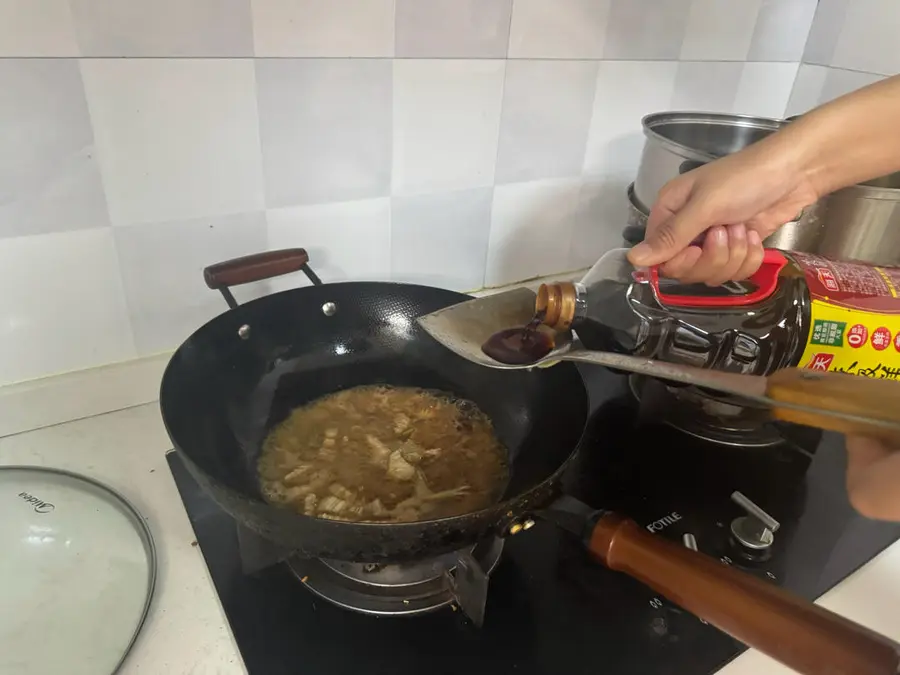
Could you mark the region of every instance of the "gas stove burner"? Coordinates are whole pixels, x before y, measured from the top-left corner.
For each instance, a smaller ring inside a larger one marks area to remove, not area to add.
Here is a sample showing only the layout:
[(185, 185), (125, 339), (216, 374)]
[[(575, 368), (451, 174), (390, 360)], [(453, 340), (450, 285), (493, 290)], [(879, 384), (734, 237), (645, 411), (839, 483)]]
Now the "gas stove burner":
[(768, 410), (750, 406), (726, 396), (721, 396), (693, 387), (670, 387), (658, 380), (640, 375), (630, 375), (629, 384), (632, 393), (641, 404), (641, 414), (660, 420), (669, 426), (699, 439), (722, 445), (750, 448), (768, 447), (783, 442), (784, 438), (781, 432), (770, 420)]
[(315, 594), (338, 606), (365, 614), (385, 616), (406, 616), (427, 613), (454, 603), (479, 626), (483, 620), (488, 578), (498, 563), (503, 549), (503, 539), (489, 538), (470, 548), (419, 561), (402, 564), (363, 563), (318, 559), (291, 558), (287, 563), (292, 572)]

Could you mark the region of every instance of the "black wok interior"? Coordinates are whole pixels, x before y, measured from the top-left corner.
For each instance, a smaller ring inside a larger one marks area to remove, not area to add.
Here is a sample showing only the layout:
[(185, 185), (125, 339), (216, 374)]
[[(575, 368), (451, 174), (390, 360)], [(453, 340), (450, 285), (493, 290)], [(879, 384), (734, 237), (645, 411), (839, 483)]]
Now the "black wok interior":
[[(440, 345), (417, 325), (416, 317), (469, 298), (462, 294), (430, 287), (376, 282), (357, 282), (296, 289), (258, 299), (221, 315), (198, 330), (175, 353), (164, 375), (160, 400), (162, 415), (170, 436), (198, 480), (234, 518), (276, 542), (305, 554), (346, 559), (413, 558), (429, 548), (449, 550), (474, 540), (547, 498), (561, 471), (578, 444), (589, 412), (587, 395), (578, 372), (570, 363), (533, 371), (499, 371), (471, 364)], [(491, 418), (501, 442), (510, 450), (510, 479), (503, 502), (488, 510), (439, 521), (397, 524), (347, 523), (310, 518), (261, 501), (255, 464), (267, 431), (296, 407), (337, 390), (373, 382), (438, 389), (473, 401)]]

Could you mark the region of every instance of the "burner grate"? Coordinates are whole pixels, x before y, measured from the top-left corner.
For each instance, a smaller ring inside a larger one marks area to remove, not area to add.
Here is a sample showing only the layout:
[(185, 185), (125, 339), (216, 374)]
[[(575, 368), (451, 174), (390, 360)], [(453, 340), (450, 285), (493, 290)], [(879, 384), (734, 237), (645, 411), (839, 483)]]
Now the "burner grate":
[(293, 557), (286, 562), (290, 570), (311, 591), (320, 597), (340, 607), (365, 614), (384, 616), (408, 616), (427, 613), (452, 604), (458, 606), (478, 626), (483, 622), (488, 577), (499, 562), (503, 547), (503, 539), (490, 538), (471, 548), (412, 563), (393, 564), (362, 563)]
[(717, 396), (694, 387), (668, 387), (662, 381), (638, 375), (630, 375), (629, 386), (633, 395), (640, 402), (640, 415), (655, 421), (660, 421), (677, 430), (699, 439), (722, 445), (750, 448), (761, 448), (776, 445), (785, 441), (782, 431), (770, 421), (768, 411), (761, 408), (748, 406), (729, 398)]

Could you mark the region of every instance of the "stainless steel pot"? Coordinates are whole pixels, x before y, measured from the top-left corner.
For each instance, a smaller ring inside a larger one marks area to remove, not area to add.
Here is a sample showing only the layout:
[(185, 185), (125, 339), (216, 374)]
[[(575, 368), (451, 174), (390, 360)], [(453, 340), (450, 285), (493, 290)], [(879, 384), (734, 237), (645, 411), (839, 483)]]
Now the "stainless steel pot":
[(632, 245), (637, 244), (645, 238), (648, 214), (637, 202), (634, 192), (634, 182), (627, 187), (628, 207), (628, 214), (626, 226), (623, 232), (623, 237), (626, 242)]
[(649, 114), (641, 120), (646, 138), (634, 187), (635, 199), (644, 212), (648, 212), (661, 188), (672, 178), (720, 157), (736, 152), (769, 135), (786, 124), (784, 120), (741, 115), (697, 112), (665, 112)]
[(813, 253), (821, 253), (818, 249), (821, 241), (821, 233), (822, 229), (818, 221), (806, 218), (810, 207), (807, 208), (799, 220), (795, 220), (783, 225), (774, 233), (765, 239), (763, 243), (765, 247)]
[(824, 197), (807, 209), (797, 226), (803, 245), (794, 249), (818, 253), (833, 259), (862, 261), (874, 264), (900, 266), (900, 172), (843, 189)]

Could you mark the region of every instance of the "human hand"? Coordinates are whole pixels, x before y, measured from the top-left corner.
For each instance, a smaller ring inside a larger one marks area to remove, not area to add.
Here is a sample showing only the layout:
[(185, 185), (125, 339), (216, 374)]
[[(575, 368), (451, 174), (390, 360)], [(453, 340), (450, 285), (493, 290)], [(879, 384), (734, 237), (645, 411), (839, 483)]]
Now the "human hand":
[(649, 216), (646, 238), (629, 252), (629, 260), (636, 266), (661, 265), (662, 275), (686, 282), (719, 285), (729, 280), (746, 279), (758, 269), (763, 259), (762, 240), (796, 217), (799, 212), (819, 197), (804, 172), (796, 168), (790, 152), (777, 142), (768, 143), (766, 139), (739, 152), (709, 163), (671, 180), (661, 189)]
[(875, 439), (861, 436), (848, 436), (846, 440), (847, 456), (847, 488), (850, 502), (860, 514), (873, 519), (892, 521), (900, 521), (900, 447), (890, 447), (885, 443)]

